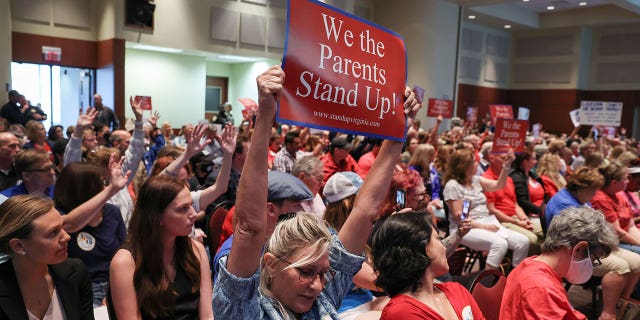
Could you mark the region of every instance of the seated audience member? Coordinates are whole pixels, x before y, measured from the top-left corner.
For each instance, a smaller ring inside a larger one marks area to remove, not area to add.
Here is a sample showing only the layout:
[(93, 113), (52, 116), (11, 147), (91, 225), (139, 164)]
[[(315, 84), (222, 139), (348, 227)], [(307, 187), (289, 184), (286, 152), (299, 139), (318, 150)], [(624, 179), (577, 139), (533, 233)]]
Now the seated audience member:
[(9, 197), (24, 194), (30, 194), (44, 196), (52, 198), (53, 194), (53, 185), (55, 177), (55, 168), (47, 153), (30, 149), (32, 150), (24, 150), (18, 153), (15, 158), (14, 167), (18, 176), (22, 179), (22, 183), (4, 190), (0, 194)]
[(80, 260), (67, 258), (67, 246), (70, 238), (63, 228), (64, 218), (54, 209), (52, 200), (32, 195), (20, 195), (9, 199), (0, 206), (0, 253), (9, 255), (11, 259), (0, 264), (0, 319), (60, 319), (77, 320), (94, 319), (92, 301), (91, 285), (83, 264)]
[(189, 123), (182, 125), (181, 130), (179, 136), (175, 137), (173, 141), (173, 145), (184, 148), (186, 148), (187, 144), (187, 138), (193, 130), (194, 126), (190, 123)]
[[(389, 190), (386, 196), (381, 209), (381, 219), (384, 219), (394, 213), (406, 208), (410, 208), (416, 211), (423, 211), (428, 212), (433, 219), (435, 225), (435, 216), (433, 211), (434, 205), (437, 201), (432, 201), (423, 182), (422, 178), (418, 172), (411, 169), (401, 171), (394, 171)], [(405, 203), (398, 206), (397, 199), (397, 191), (404, 192)]]
[(433, 226), (427, 214), (419, 212), (402, 212), (389, 217), (373, 235), (372, 242), (373, 264), (378, 276), (376, 284), (387, 292), (391, 299), (383, 310), (381, 319), (485, 319), (469, 291), (459, 284), (454, 282), (449, 282), (434, 284), (435, 277), (443, 275), (449, 271), (444, 245), (439, 241), (438, 233)]
[(281, 171), (282, 172), (291, 173), (291, 170), (296, 160), (304, 156), (310, 155), (306, 152), (300, 149), (300, 133), (297, 131), (289, 131), (284, 138), (284, 145), (277, 153), (273, 161), (273, 170)]
[(0, 190), (4, 190), (10, 187), (15, 186), (19, 179), (19, 176), (15, 170), (14, 166), (14, 162), (16, 155), (20, 150), (21, 146), (20, 142), (16, 136), (9, 132), (0, 132)]
[(382, 143), (382, 139), (369, 139), (368, 141), (371, 143), (372, 149), (366, 153), (361, 156), (358, 160), (358, 165), (360, 168), (363, 178), (365, 178), (373, 163), (380, 149)]
[(633, 222), (633, 217), (629, 202), (622, 193), (626, 188), (629, 178), (628, 169), (616, 163), (612, 163), (607, 166), (599, 169), (600, 174), (604, 177), (604, 185), (596, 193), (590, 202), (593, 208), (602, 212), (607, 220), (613, 227), (620, 240), (620, 247), (634, 252), (640, 254), (640, 231)]
[(630, 205), (630, 207), (633, 217), (634, 224), (638, 225), (638, 217), (640, 217), (640, 197), (637, 195), (640, 190), (640, 166), (633, 166), (629, 168), (629, 182), (624, 192), (622, 192), (622, 196), (626, 198)]
[(34, 149), (38, 151), (42, 151), (51, 154), (51, 146), (46, 139), (46, 132), (44, 127), (42, 123), (37, 121), (32, 121), (27, 122), (26, 130), (26, 134), (29, 141), (23, 145), (23, 149)]
[(594, 141), (592, 140), (586, 140), (580, 144), (579, 147), (579, 156), (572, 162), (571, 167), (571, 171), (576, 172), (576, 170), (580, 167), (585, 165), (586, 159), (590, 154), (596, 151), (596, 145)]
[[(282, 140), (281, 136), (277, 133), (273, 133), (271, 136), (269, 144), (268, 163), (268, 167), (271, 171), (273, 168), (273, 162), (277, 153), (279, 152), (282, 146)], [(307, 143), (309, 140), (308, 138)]]
[(604, 154), (601, 152), (596, 151), (585, 157), (585, 162), (584, 166), (585, 166), (591, 169), (597, 169), (604, 164), (606, 164)]
[(66, 139), (64, 137), (64, 130), (62, 125), (52, 125), (48, 131), (47, 136), (47, 141), (52, 147), (58, 140), (62, 139)]
[[(369, 262), (365, 261), (362, 265), (362, 268), (354, 275), (353, 282), (349, 291), (344, 298), (342, 304), (338, 310), (339, 315), (341, 320), (357, 319), (379, 319), (381, 310), (386, 302), (386, 295), (375, 299), (370, 290), (375, 291), (383, 291), (376, 287), (375, 283), (376, 276)], [(357, 193), (362, 185), (363, 181), (356, 173), (350, 172), (340, 172), (333, 175), (327, 182), (323, 190), (323, 194), (328, 203), (326, 212), (324, 217), (330, 227), (337, 231), (341, 229), (352, 210)]]
[(211, 294), (212, 290), (208, 259), (204, 246), (189, 237), (192, 231), (196, 215), (186, 183), (178, 178), (163, 175), (149, 178), (141, 187), (130, 224), (127, 239), (122, 249), (117, 251), (110, 265), (110, 292), (112, 297), (115, 316), (119, 319), (144, 319), (148, 318), (163, 319), (213, 319), (211, 304)]
[(314, 213), (320, 218), (324, 217), (325, 207), (320, 191), (323, 175), (323, 164), (321, 160), (313, 156), (305, 156), (296, 160), (292, 168), (291, 174), (303, 182), (309, 189), (313, 195), (313, 199), (304, 201), (301, 203), (304, 211)]
[[(274, 66), (258, 77), (260, 112), (257, 117), (251, 147), (240, 183), (235, 217), (234, 244), (228, 257), (224, 257), (219, 261), (220, 272), (217, 277), (213, 301), (216, 318), (230, 319), (339, 318), (336, 311), (351, 283), (353, 276), (361, 267), (364, 259), (360, 256), (364, 250), (366, 241), (383, 199), (381, 195), (388, 188), (392, 170), (402, 147), (401, 142), (385, 141), (369, 175), (355, 201), (354, 208), (336, 237), (315, 215), (308, 213), (285, 215), (282, 222), (276, 223), (280, 216), (266, 211), (268, 174), (266, 157), (270, 132), (285, 75), (280, 66)], [(406, 88), (405, 112), (416, 112), (419, 107), (411, 90)]]
[[(103, 299), (106, 297), (109, 277), (109, 264), (116, 251), (124, 241), (126, 236), (126, 227), (118, 207), (107, 202), (102, 205), (94, 207), (97, 212), (90, 220), (83, 221), (84, 226), (80, 230), (70, 233), (72, 239), (69, 243), (69, 256), (80, 259), (84, 262), (91, 281), (94, 308), (103, 305)], [(106, 195), (100, 195), (105, 201), (124, 187), (128, 177), (122, 174), (122, 163), (116, 163), (117, 159), (114, 153), (110, 159), (109, 167), (110, 171), (109, 190), (105, 190), (102, 168), (90, 164), (76, 162), (70, 164), (63, 169), (57, 181), (54, 196), (56, 208), (64, 214), (70, 212), (102, 192)]]
[(469, 200), (469, 212), (468, 216), (471, 220), (471, 229), (460, 243), (475, 250), (488, 251), (486, 263), (487, 268), (499, 268), (508, 249), (513, 250), (512, 266), (516, 266), (526, 257), (529, 249), (529, 241), (527, 237), (515, 231), (505, 228), (494, 215), (490, 214), (487, 204), (487, 200), (483, 191), (493, 192), (502, 189), (506, 183), (510, 165), (513, 160), (512, 152), (501, 158), (503, 169), (496, 181), (480, 176), (476, 176), (478, 162), (474, 160), (473, 152), (465, 149), (455, 150), (450, 159), (445, 179), (444, 197), (449, 210), (450, 229), (453, 233), (460, 225), (464, 200)]
[[(608, 257), (602, 260), (602, 264), (594, 269), (594, 275), (602, 277), (603, 299), (603, 307), (600, 319), (615, 319), (616, 303), (621, 296), (629, 297), (640, 277), (640, 255), (627, 250), (616, 247)], [(598, 190), (604, 183), (604, 178), (597, 172), (585, 166), (579, 168), (568, 179), (567, 186), (559, 191), (548, 203), (545, 212), (547, 225), (563, 210), (569, 207), (580, 207), (584, 206), (591, 207), (590, 201)]]
[(570, 283), (579, 284), (588, 281), (593, 272), (594, 265), (599, 264), (601, 259), (607, 256), (617, 245), (617, 238), (613, 230), (603, 218), (601, 214), (587, 207), (570, 207), (561, 211), (553, 220), (548, 230), (540, 255), (527, 258), (509, 274), (501, 305), (500, 318), (505, 320), (536, 319), (587, 319), (586, 316), (575, 310), (569, 301), (562, 282), (563, 277)]
[[(430, 198), (434, 200), (441, 198), (442, 187), (440, 181), (440, 177), (435, 169), (432, 165), (435, 157), (435, 148), (430, 144), (420, 144), (416, 149), (409, 163), (409, 168), (410, 168), (418, 172), (423, 179), (423, 182)], [(442, 208), (443, 204), (439, 203), (439, 208)]]
[(550, 198), (554, 196), (558, 191), (566, 186), (566, 181), (564, 177), (559, 170), (559, 164), (556, 157), (551, 154), (545, 154), (538, 159), (537, 164), (535, 171), (536, 174), (542, 181), (546, 195), (546, 196)]
[(323, 186), (331, 176), (337, 172), (351, 171), (357, 173), (362, 176), (358, 165), (353, 157), (348, 153), (352, 147), (352, 144), (348, 142), (346, 138), (343, 136), (338, 135), (331, 140), (329, 151), (324, 155), (322, 159), (324, 166), (324, 171)]
[(532, 170), (536, 164), (536, 158), (533, 152), (525, 151), (516, 155), (516, 157), (512, 165), (513, 170), (510, 175), (514, 185), (518, 204), (528, 216), (537, 233), (535, 234), (542, 237), (542, 229), (539, 217), (543, 212), (545, 204), (550, 198), (545, 191), (545, 187), (540, 178), (536, 176)]
[[(529, 245), (533, 252), (538, 250), (537, 241), (538, 243), (538, 234), (542, 235), (542, 230), (539, 224), (534, 225), (522, 208), (518, 205), (515, 187), (512, 177), (507, 176), (504, 188), (494, 192), (485, 191), (484, 193), (487, 199), (487, 205), (489, 212), (493, 215), (508, 229), (515, 231), (524, 235), (529, 239)], [(508, 154), (490, 154), (489, 159), (490, 165), (488, 169), (482, 177), (492, 180), (498, 180), (499, 174), (504, 171), (511, 172), (511, 167), (503, 167), (504, 157), (508, 157)]]

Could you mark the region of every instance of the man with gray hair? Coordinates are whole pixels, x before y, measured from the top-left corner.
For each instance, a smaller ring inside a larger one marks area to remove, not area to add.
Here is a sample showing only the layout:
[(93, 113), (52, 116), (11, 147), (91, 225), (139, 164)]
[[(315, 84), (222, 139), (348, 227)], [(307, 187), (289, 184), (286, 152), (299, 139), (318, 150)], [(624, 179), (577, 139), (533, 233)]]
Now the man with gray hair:
[(500, 319), (587, 319), (584, 315), (573, 309), (568, 299), (562, 281), (563, 277), (570, 283), (579, 284), (586, 282), (591, 278), (594, 266), (601, 264), (600, 260), (610, 254), (618, 245), (618, 239), (610, 224), (605, 220), (602, 214), (589, 207), (568, 207), (552, 220), (544, 242), (541, 255), (529, 257), (523, 261), (509, 274), (501, 305)]
[(298, 159), (293, 165), (291, 174), (303, 182), (309, 189), (314, 196), (313, 199), (302, 201), (302, 206), (304, 211), (313, 213), (320, 218), (323, 218), (326, 207), (319, 192), (321, 187), (324, 174), (323, 169), (324, 166), (321, 160), (314, 156), (305, 156)]

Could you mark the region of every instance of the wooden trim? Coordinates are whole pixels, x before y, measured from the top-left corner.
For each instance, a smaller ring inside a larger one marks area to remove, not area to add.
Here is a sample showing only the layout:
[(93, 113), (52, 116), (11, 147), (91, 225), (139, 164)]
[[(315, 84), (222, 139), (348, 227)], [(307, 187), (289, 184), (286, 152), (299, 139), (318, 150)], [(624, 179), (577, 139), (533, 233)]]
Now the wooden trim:
[[(16, 32), (12, 32), (12, 61), (19, 62), (41, 64), (52, 64), (69, 67), (90, 68), (97, 68), (97, 46), (96, 42), (83, 40), (69, 39)], [(42, 53), (42, 46), (60, 47), (62, 50), (61, 61), (56, 63), (44, 61)]]

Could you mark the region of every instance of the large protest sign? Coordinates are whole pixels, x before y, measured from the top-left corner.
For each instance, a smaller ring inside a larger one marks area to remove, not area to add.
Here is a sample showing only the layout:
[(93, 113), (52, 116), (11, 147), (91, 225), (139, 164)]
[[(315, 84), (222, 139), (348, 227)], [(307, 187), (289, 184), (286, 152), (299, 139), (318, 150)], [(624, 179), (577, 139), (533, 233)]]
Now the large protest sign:
[(496, 123), (498, 118), (512, 119), (514, 118), (513, 114), (513, 110), (511, 105), (490, 105), (490, 109), (491, 121), (494, 127)]
[(360, 18), (313, 0), (290, 0), (288, 9), (287, 34), (283, 64), (286, 77), (277, 115), (277, 121), (322, 129), (353, 133), (404, 141), (406, 130), (406, 123), (403, 107), (407, 70), (406, 53), (403, 39), (391, 31)]
[(623, 104), (622, 102), (585, 101), (581, 101), (579, 115), (579, 123), (582, 125), (594, 125), (611, 126), (616, 127), (620, 126)]
[(524, 144), (529, 123), (527, 120), (505, 119), (501, 118), (496, 120), (496, 129), (493, 142), (492, 153), (505, 153), (511, 150), (516, 153), (524, 151)]
[(518, 107), (518, 117), (516, 117), (520, 120), (529, 120), (530, 114), (530, 109), (525, 107)]
[(575, 127), (581, 126), (580, 125), (579, 115), (580, 109), (575, 109), (571, 111), (570, 111), (569, 115), (574, 126)]
[(137, 103), (140, 103), (140, 108), (143, 110), (152, 110), (152, 100), (150, 96), (135, 96), (134, 100), (136, 104)]
[(428, 106), (427, 115), (429, 117), (435, 117), (442, 116), (442, 118), (451, 118), (453, 114), (453, 100), (440, 99), (430, 98), (428, 102)]

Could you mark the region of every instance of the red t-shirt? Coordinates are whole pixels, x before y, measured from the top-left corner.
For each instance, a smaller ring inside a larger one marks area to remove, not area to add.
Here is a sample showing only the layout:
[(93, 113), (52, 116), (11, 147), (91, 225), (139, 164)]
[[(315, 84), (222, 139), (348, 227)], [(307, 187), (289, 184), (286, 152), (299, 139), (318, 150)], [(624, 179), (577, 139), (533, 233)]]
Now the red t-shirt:
[[(507, 180), (504, 188), (498, 191), (494, 192), (484, 192), (487, 199), (487, 204), (494, 203), (496, 208), (501, 211), (505, 214), (511, 216), (516, 215), (516, 208), (517, 200), (515, 191), (515, 187), (511, 177), (507, 177)], [(493, 180), (498, 180), (498, 176), (493, 171), (490, 166), (487, 171), (483, 175), (483, 177)]]
[(535, 180), (530, 178), (528, 180), (528, 188), (530, 199), (531, 202), (535, 205), (539, 207), (541, 206), (544, 199), (545, 193), (545, 191), (542, 185)]
[(587, 319), (584, 315), (577, 311), (571, 306), (559, 275), (547, 264), (534, 259), (538, 256), (532, 256), (524, 260), (509, 274), (501, 303), (500, 320), (542, 319), (555, 320), (577, 320)]
[(629, 205), (627, 201), (619, 201), (626, 199), (621, 199), (618, 197), (611, 197), (603, 191), (598, 190), (590, 202), (593, 208), (600, 211), (604, 214), (607, 221), (611, 223), (618, 221), (622, 230), (628, 231), (629, 225), (632, 218), (632, 214)]
[(216, 247), (214, 252), (217, 252), (224, 242), (225, 241), (233, 234), (233, 218), (235, 211), (235, 205), (229, 209), (222, 226), (222, 230), (219, 241), (217, 249)]
[(547, 194), (547, 198), (550, 199), (559, 191), (558, 187), (549, 177), (542, 175), (540, 177), (542, 181), (544, 186), (545, 192)]
[[(392, 320), (401, 319), (405, 320), (418, 319), (434, 319), (445, 320), (441, 315), (420, 301), (410, 296), (402, 294), (398, 294), (391, 298), (387, 305), (384, 308), (380, 320)], [(447, 282), (433, 285), (443, 292), (451, 304), (459, 320), (474, 320), (485, 319), (477, 304), (470, 293), (464, 287), (457, 283), (453, 282)]]

